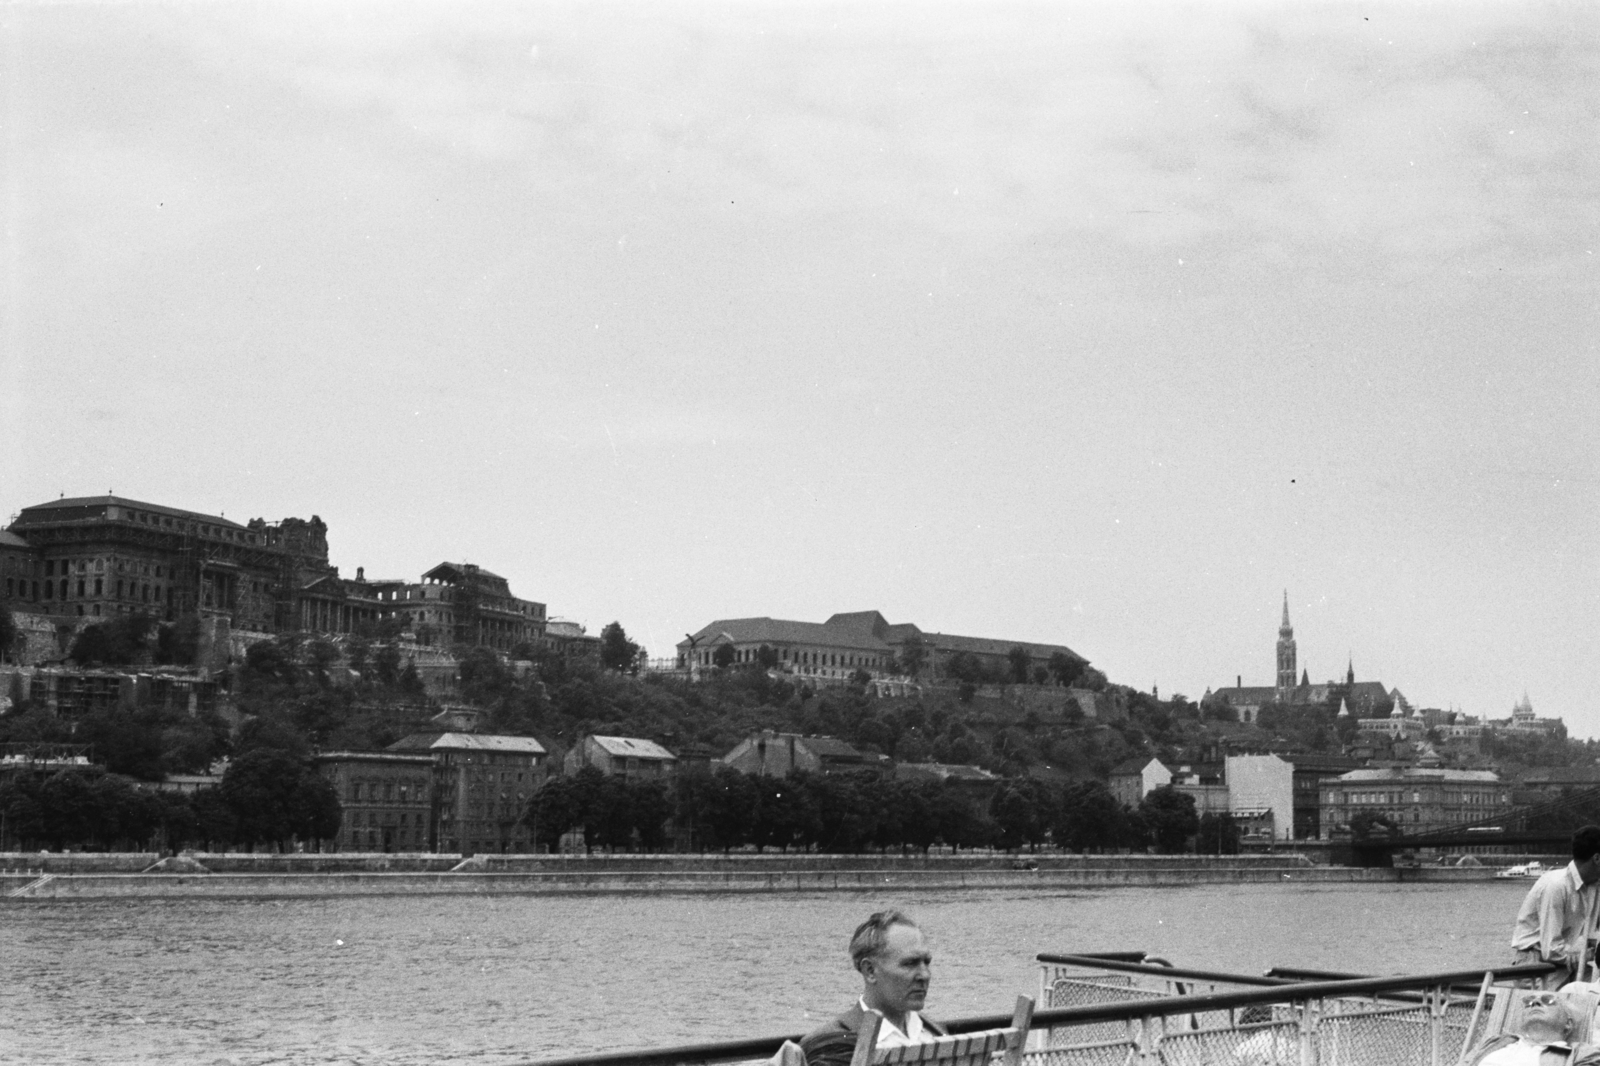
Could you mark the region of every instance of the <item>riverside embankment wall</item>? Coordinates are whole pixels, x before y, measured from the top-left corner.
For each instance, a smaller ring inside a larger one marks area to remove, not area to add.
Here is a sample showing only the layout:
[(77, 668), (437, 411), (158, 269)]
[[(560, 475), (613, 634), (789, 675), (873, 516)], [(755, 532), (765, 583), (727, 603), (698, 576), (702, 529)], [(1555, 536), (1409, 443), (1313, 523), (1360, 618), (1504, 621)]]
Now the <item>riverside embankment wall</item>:
[(1107, 887), (1278, 882), (1480, 881), (1493, 875), (1487, 868), (1368, 869), (1314, 865), (1298, 854), (1235, 857), (1039, 855), (917, 856), (750, 855), (536, 856), (338, 855), (200, 854), (183, 856), (169, 872), (137, 872), (158, 863), (159, 856), (0, 855), (0, 898), (19, 900), (110, 898), (362, 896), (366, 895), (788, 892)]

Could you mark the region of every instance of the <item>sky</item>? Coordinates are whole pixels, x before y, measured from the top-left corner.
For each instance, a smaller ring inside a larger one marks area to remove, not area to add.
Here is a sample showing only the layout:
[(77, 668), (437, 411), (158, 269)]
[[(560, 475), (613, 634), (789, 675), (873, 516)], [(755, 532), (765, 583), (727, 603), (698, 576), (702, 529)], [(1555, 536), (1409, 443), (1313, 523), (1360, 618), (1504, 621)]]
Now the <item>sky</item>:
[(342, 574), (414, 579), (441, 560), (473, 561), (592, 632), (615, 619), (655, 657), (714, 619), (763, 616), (813, 621), (864, 609), (932, 631), (1069, 645), (1121, 684), (1199, 699), (1209, 687), (1271, 683), (1284, 594), (1310, 679), (1380, 680), (1415, 703), (1504, 718), (1523, 693), (1577, 736), (1600, 736), (1597, 230), (1600, 226), (1600, 9), (1584, 3), (366, 3), (15, 3), (0, 10), (4, 298), (0, 342), (0, 518), (50, 498), (107, 493), (243, 520), (321, 515)]

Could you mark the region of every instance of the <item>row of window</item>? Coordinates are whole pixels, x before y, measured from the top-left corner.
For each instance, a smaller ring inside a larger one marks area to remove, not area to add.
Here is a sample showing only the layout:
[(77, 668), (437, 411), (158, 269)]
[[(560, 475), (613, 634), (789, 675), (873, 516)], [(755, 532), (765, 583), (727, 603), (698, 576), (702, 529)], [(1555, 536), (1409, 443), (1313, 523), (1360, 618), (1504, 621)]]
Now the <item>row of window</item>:
[[(1330, 791), (1324, 794), (1324, 803), (1331, 805), (1343, 804), (1360, 805), (1402, 804), (1407, 802), (1404, 791), (1350, 792)], [(1430, 790), (1426, 794), (1428, 803), (1442, 802), (1447, 805), (1492, 805), (1496, 803), (1509, 803), (1509, 794), (1490, 791), (1470, 791), (1460, 792), (1452, 790), (1443, 793), (1442, 797)], [(1410, 803), (1423, 803), (1425, 793), (1421, 790), (1412, 790)]]
[[(381, 829), (351, 829), (349, 833), (349, 847), (360, 848), (363, 844), (375, 847), (383, 843)], [(420, 829), (399, 829), (394, 831), (395, 843), (400, 845), (411, 844), (420, 847), (427, 845), (426, 832)]]
[[(803, 666), (868, 667), (883, 667), (885, 663), (883, 656), (872, 656), (849, 653), (816, 652), (796, 650), (785, 647), (775, 648), (780, 662), (790, 662)], [(759, 655), (759, 648), (736, 649), (735, 662), (746, 663), (757, 662)], [(712, 665), (715, 653), (713, 649), (698, 652), (701, 665)]]
[[(85, 575), (91, 572), (103, 574), (107, 571), (108, 561), (104, 556), (93, 559), (47, 559), (43, 561), (43, 577), (66, 576), (75, 573)], [(113, 555), (109, 561), (117, 573), (127, 573), (130, 567), (133, 573), (152, 576), (163, 577), (163, 565), (137, 560), (121, 560)], [(37, 560), (34, 568), (33, 572), (37, 572)]]
[[(395, 825), (394, 812), (366, 812), (356, 811), (351, 814), (351, 824), (357, 826), (365, 825), (372, 826), (377, 826), (381, 824)], [(406, 812), (401, 812), (398, 817), (398, 825), (403, 826), (411, 825), (422, 826), (426, 824), (424, 814), (416, 813), (414, 824), (411, 820), (412, 816)]]
[(426, 785), (414, 783), (409, 784), (403, 783), (358, 780), (349, 782), (349, 798), (351, 802), (400, 802), (427, 802), (427, 794)]
[(199, 534), (239, 543), (257, 544), (257, 538), (254, 533), (207, 523), (201, 523), (143, 512), (124, 512), (128, 521), (149, 526)]
[[(6, 597), (40, 601), (67, 600), (74, 590), (76, 598), (83, 599), (91, 596), (86, 579), (78, 579), (74, 586), (68, 579), (33, 581), (30, 596), (29, 582), (22, 579), (6, 578)], [(172, 590), (161, 586), (118, 579), (115, 584), (114, 598), (159, 604), (172, 601)], [(99, 598), (105, 596), (105, 579), (94, 578), (92, 597)]]

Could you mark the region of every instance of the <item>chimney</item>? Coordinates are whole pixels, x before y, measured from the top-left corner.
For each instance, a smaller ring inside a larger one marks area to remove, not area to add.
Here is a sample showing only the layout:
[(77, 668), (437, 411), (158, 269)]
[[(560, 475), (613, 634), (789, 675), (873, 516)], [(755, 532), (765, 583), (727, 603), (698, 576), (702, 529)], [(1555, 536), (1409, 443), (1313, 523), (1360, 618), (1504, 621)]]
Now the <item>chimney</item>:
[(1238, 674), (1240, 675), (1236, 675), (1236, 688), (1242, 689), (1242, 674)]
[(364, 567), (358, 566), (356, 580), (359, 582), (364, 582)]

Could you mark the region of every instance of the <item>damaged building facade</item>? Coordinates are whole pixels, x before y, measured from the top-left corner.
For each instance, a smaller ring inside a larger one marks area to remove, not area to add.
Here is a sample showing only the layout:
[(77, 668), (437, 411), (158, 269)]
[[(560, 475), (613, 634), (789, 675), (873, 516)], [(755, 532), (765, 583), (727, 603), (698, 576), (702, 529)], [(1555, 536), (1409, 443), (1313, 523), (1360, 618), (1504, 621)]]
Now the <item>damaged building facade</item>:
[(15, 614), (47, 617), (66, 632), (93, 621), (142, 612), (162, 622), (197, 614), (211, 632), (234, 631), (262, 634), (304, 632), (330, 636), (363, 632), (386, 619), (396, 619), (424, 645), (484, 645), (507, 651), (522, 643), (542, 643), (546, 614), (545, 605), (513, 596), (506, 579), (469, 563), (443, 563), (424, 574), (421, 582), (367, 581), (359, 567), (355, 579), (343, 578), (329, 560), (327, 525), (319, 518), (250, 519), (247, 523), (111, 495), (60, 499), (23, 508), (0, 534), (0, 601)]

